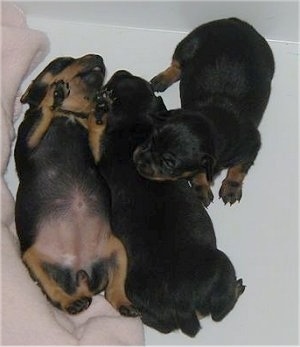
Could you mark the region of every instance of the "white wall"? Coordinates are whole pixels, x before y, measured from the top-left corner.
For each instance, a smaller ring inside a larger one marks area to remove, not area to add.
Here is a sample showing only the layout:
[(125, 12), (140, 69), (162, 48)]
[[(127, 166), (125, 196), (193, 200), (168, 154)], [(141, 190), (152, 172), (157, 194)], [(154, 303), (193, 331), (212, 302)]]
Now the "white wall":
[[(146, 327), (146, 343), (162, 345), (226, 345), (243, 344), (257, 345), (280, 345), (297, 344), (298, 338), (298, 190), (298, 105), (297, 74), (299, 58), (299, 45), (285, 42), (271, 42), (276, 62), (276, 70), (270, 102), (260, 127), (263, 145), (254, 166), (245, 180), (242, 202), (231, 207), (225, 206), (216, 198), (208, 210), (215, 227), (219, 248), (228, 254), (236, 268), (238, 276), (243, 278), (247, 288), (234, 309), (221, 323), (214, 323), (208, 317), (201, 322), (203, 328), (195, 339), (190, 339), (178, 332), (164, 335)], [(78, 5), (66, 11), (64, 5), (58, 2), (52, 4), (52, 12), (42, 6), (23, 5), (28, 13), (28, 22), (31, 27), (44, 31), (48, 34), (51, 44), (50, 54), (24, 84), (23, 89), (48, 62), (58, 56), (64, 55), (79, 56), (89, 52), (101, 54), (106, 62), (109, 77), (116, 69), (126, 69), (147, 79), (151, 78), (168, 64), (175, 45), (183, 38), (184, 33), (176, 32), (107, 27), (99, 25), (111, 19), (130, 26), (134, 22), (144, 26), (164, 27), (166, 22), (162, 18), (167, 17), (169, 21), (168, 28), (175, 29), (172, 25), (180, 23), (180, 31), (196, 25), (196, 14), (204, 12), (203, 7), (210, 8), (210, 17), (218, 18), (225, 9), (198, 2), (198, 10), (182, 10), (182, 18), (179, 11), (164, 12), (163, 17), (157, 9), (157, 17), (151, 16), (148, 22), (127, 12), (131, 5), (126, 5), (127, 10), (123, 9), (123, 18), (118, 4), (116, 9), (116, 16), (99, 14), (99, 24), (92, 23), (95, 14), (104, 4), (95, 3), (95, 12), (83, 13), (79, 20)], [(291, 12), (290, 22), (285, 22), (288, 27), (275, 27), (283, 10), (282, 3), (278, 3), (277, 11), (275, 2), (270, 4), (270, 12), (274, 13), (272, 25), (263, 22), (259, 24), (270, 39), (279, 39), (294, 40), (295, 14)], [(258, 4), (254, 4), (251, 12), (249, 3), (246, 11), (242, 12), (242, 3), (231, 3), (233, 14), (241, 13), (243, 18), (254, 16), (255, 22), (267, 17), (268, 9), (266, 2), (258, 12)], [(178, 83), (162, 94), (168, 107), (175, 107), (179, 106), (178, 91)], [(13, 192), (17, 190), (17, 181), (12, 160), (6, 177)], [(216, 197), (221, 181), (221, 177), (212, 188)], [(192, 24), (187, 23), (188, 18), (193, 18)], [(175, 8), (179, 9), (179, 4), (171, 4)], [(65, 16), (69, 21), (57, 19)], [(114, 5), (105, 5), (112, 10)], [(149, 8), (142, 7), (148, 13)]]
[(205, 1), (138, 1), (134, 2), (130, 1), (96, 1), (92, 2), (86, 1), (77, 2), (69, 1), (61, 1), (57, 2), (51, 1), (38, 1), (32, 2), (22, 1), (18, 4), (23, 8), (26, 13), (42, 17), (68, 20), (80, 22), (87, 22), (99, 24), (166, 30), (187, 32), (204, 22), (218, 18), (235, 16), (248, 21), (256, 27), (259, 32), (269, 39), (289, 41), (299, 41), (298, 30), (298, 8), (299, 4), (298, 1)]

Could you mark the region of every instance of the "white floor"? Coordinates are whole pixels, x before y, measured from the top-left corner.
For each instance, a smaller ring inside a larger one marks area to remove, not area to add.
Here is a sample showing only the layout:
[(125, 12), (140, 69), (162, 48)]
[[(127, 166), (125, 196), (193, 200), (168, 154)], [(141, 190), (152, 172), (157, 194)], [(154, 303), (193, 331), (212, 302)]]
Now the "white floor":
[[(145, 328), (147, 345), (228, 345), (260, 344), (280, 345), (297, 344), (298, 338), (298, 158), (298, 84), (297, 77), (299, 57), (299, 47), (296, 43), (270, 42), (275, 56), (276, 70), (270, 102), (260, 127), (263, 145), (254, 166), (245, 180), (242, 202), (231, 207), (225, 206), (216, 198), (214, 204), (208, 210), (214, 223), (219, 248), (226, 252), (235, 266), (238, 276), (243, 278), (247, 288), (234, 309), (221, 323), (215, 323), (209, 317), (201, 321), (203, 328), (193, 340), (178, 332), (163, 335), (149, 328)], [(24, 84), (24, 88), (49, 61), (58, 56), (78, 56), (88, 53), (97, 53), (103, 56), (107, 67), (108, 77), (117, 69), (126, 69), (147, 79), (152, 77), (169, 63), (174, 48), (185, 33), (104, 27), (100, 25), (51, 20), (32, 16), (27, 19), (31, 27), (44, 31), (48, 34), (51, 44), (51, 51), (47, 58)], [(179, 106), (178, 85), (173, 85), (163, 96), (169, 108)], [(6, 178), (13, 193), (16, 193), (17, 182), (12, 160)], [(216, 197), (220, 184), (221, 177), (216, 183), (214, 191)]]

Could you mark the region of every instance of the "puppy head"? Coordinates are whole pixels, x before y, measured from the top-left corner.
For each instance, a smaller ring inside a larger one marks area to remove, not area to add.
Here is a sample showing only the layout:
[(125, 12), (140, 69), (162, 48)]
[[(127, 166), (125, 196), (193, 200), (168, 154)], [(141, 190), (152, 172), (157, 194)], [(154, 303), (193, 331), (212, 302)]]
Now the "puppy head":
[(155, 97), (151, 84), (145, 80), (139, 77), (133, 75), (127, 71), (123, 70), (118, 70), (111, 78), (105, 86), (98, 98), (98, 103), (102, 106), (97, 108), (100, 110), (102, 108), (105, 112), (109, 111), (114, 119), (115, 120), (131, 123), (142, 123), (146, 120), (148, 116), (157, 112), (165, 111), (166, 109), (161, 97)]
[(42, 103), (46, 96), (53, 95), (53, 97), (49, 99), (48, 103), (52, 103), (52, 105), (46, 105), (52, 108), (77, 113), (84, 113), (88, 114), (91, 110), (92, 102), (97, 90), (101, 89), (105, 74), (105, 68), (102, 57), (98, 55), (89, 54), (76, 59), (71, 57), (60, 57), (51, 62), (38, 76), (30, 85), (21, 98), (21, 102), (29, 104), (30, 108), (40, 109)]
[(133, 155), (133, 159), (139, 173), (146, 178), (161, 181), (192, 177), (199, 171), (206, 171), (209, 180), (211, 181), (214, 162), (213, 155), (213, 149), (209, 140), (209, 131), (205, 125), (199, 127), (197, 119), (198, 115), (188, 114), (181, 110), (168, 111), (165, 123), (156, 129), (148, 140), (136, 148)]

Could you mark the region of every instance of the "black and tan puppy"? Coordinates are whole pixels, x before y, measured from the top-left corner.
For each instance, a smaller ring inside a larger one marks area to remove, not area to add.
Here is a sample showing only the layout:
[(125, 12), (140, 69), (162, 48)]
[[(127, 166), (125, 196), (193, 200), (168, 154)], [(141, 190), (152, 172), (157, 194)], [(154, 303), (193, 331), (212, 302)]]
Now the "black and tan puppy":
[(100, 108), (103, 107), (103, 113), (98, 112), (89, 122), (90, 141), (92, 150), (98, 163), (98, 171), (106, 180), (111, 191), (112, 207), (112, 227), (116, 236), (122, 240), (128, 252), (128, 274), (126, 282), (126, 291), (130, 300), (141, 313), (144, 323), (164, 333), (179, 329), (189, 336), (194, 336), (200, 328), (198, 315), (204, 316), (210, 314), (215, 321), (221, 320), (234, 306), (244, 287), (241, 280), (236, 279), (234, 268), (227, 256), (216, 248), (216, 241), (212, 223), (204, 207), (186, 181), (158, 183), (144, 178), (137, 173), (132, 157), (136, 146), (144, 142), (152, 131), (155, 113), (165, 109), (161, 99), (154, 96), (150, 83), (125, 71), (120, 71), (115, 73), (105, 87), (102, 97), (99, 97)]
[(32, 83), (22, 97), (22, 102), (30, 105), (19, 128), (15, 152), (16, 167), (20, 182), (17, 193), (15, 213), (16, 225), (23, 260), (33, 278), (37, 281), (52, 304), (71, 314), (79, 313), (90, 305), (93, 296), (106, 288), (105, 294), (109, 302), (124, 315), (137, 315), (136, 311), (126, 296), (124, 287), (127, 269), (127, 256), (123, 245), (112, 233), (110, 223), (110, 194), (105, 182), (96, 172), (94, 161), (89, 149), (87, 129), (82, 126), (91, 112), (95, 112), (95, 93), (101, 86), (104, 78), (105, 68), (102, 58), (97, 55), (87, 55), (77, 59), (66, 57), (59, 58), (50, 63)]
[(225, 203), (232, 204), (241, 199), (243, 181), (249, 169), (253, 164), (261, 145), (259, 132), (257, 128), (261, 120), (269, 99), (271, 82), (274, 72), (274, 62), (272, 52), (266, 40), (250, 25), (236, 18), (229, 18), (215, 21), (199, 26), (178, 44), (175, 50), (171, 66), (151, 80), (155, 91), (162, 91), (179, 79), (182, 109), (170, 112), (167, 122), (154, 133), (152, 138), (135, 152), (135, 162), (140, 173), (147, 178), (161, 180), (175, 180), (181, 178), (188, 178), (193, 182), (204, 205), (208, 206), (213, 199), (213, 195), (210, 186), (214, 177), (224, 168), (229, 169), (218, 194)]

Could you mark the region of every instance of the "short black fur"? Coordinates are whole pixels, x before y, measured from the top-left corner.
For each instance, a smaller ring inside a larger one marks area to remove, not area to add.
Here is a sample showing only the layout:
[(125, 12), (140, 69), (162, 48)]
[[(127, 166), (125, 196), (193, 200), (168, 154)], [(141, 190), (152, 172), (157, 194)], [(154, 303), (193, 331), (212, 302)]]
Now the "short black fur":
[(143, 178), (137, 172), (132, 159), (134, 149), (148, 137), (153, 129), (153, 114), (164, 109), (160, 98), (158, 102), (147, 82), (123, 71), (115, 73), (104, 89), (111, 91), (114, 101), (108, 116), (107, 126), (101, 146), (102, 157), (98, 166), (99, 171), (106, 180), (111, 191), (112, 207), (112, 227), (117, 236), (124, 242), (128, 252), (129, 266), (126, 287), (129, 298), (140, 311), (144, 323), (164, 333), (168, 333), (176, 329), (180, 329), (189, 336), (195, 336), (200, 328), (197, 312), (204, 315), (211, 314), (214, 320), (222, 319), (234, 306), (238, 297), (243, 292), (244, 287), (237, 293), (237, 282), (234, 269), (228, 257), (216, 248), (216, 240), (211, 220), (194, 192), (185, 181), (158, 183)]
[[(143, 146), (148, 149), (137, 151), (135, 161), (141, 174), (149, 178), (177, 179), (187, 176), (192, 177), (197, 173), (206, 173), (208, 184), (213, 183), (208, 171), (215, 177), (222, 169), (238, 167), (239, 177), (230, 176), (218, 193), (225, 203), (239, 201), (242, 195), (242, 180), (254, 162), (261, 145), (260, 133), (257, 128), (260, 123), (269, 99), (274, 71), (274, 60), (272, 52), (266, 40), (249, 24), (236, 18), (230, 18), (210, 22), (200, 26), (187, 35), (176, 47), (171, 67), (153, 78), (151, 82), (155, 91), (163, 91), (176, 80), (180, 80), (181, 109), (168, 112), (165, 124), (158, 129), (151, 141)], [(208, 206), (214, 196), (208, 189), (200, 196), (203, 203)], [(172, 155), (174, 161), (168, 171), (168, 163), (159, 160), (166, 154)]]

